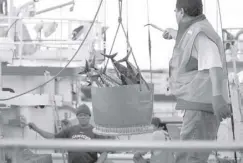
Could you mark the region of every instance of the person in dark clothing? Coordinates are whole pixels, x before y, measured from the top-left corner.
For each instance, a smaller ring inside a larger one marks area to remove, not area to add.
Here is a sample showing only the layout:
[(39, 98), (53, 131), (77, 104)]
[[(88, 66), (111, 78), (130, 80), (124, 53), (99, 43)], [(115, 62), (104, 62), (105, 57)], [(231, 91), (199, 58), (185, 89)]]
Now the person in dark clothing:
[[(38, 133), (43, 137), (48, 139), (52, 139), (56, 138), (60, 139), (72, 139), (85, 140), (98, 139), (102, 139), (106, 137), (94, 134), (93, 131), (93, 126), (90, 125), (90, 120), (91, 114), (90, 110), (88, 106), (84, 104), (82, 104), (82, 105), (78, 107), (76, 114), (79, 124), (74, 126), (68, 127), (56, 134), (54, 134), (44, 131), (39, 128), (33, 123), (29, 123), (29, 127)], [(98, 159), (97, 152), (80, 152), (68, 151), (68, 163), (103, 163), (107, 157), (107, 153), (105, 152), (101, 154), (99, 158)]]

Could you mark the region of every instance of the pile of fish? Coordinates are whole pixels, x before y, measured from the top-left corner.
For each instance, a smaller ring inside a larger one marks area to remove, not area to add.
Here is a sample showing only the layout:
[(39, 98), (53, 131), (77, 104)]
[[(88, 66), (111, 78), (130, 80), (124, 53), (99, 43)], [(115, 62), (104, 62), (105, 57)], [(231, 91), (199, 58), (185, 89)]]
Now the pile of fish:
[[(128, 61), (129, 57), (132, 52), (133, 51), (129, 51), (127, 55), (123, 59), (116, 61), (115, 58), (116, 57), (118, 53), (117, 53), (110, 55), (102, 54), (103, 56), (112, 62), (114, 69), (116, 73), (113, 73), (106, 71), (106, 67), (98, 69), (96, 66), (95, 61), (95, 56), (89, 61), (86, 60), (85, 68), (79, 74), (83, 75), (85, 74), (87, 78), (87, 82), (89, 83), (89, 86), (96, 84), (99, 87), (111, 87), (125, 85), (140, 84), (140, 83), (143, 79), (140, 72), (132, 63)], [(121, 63), (125, 63), (124, 65)]]

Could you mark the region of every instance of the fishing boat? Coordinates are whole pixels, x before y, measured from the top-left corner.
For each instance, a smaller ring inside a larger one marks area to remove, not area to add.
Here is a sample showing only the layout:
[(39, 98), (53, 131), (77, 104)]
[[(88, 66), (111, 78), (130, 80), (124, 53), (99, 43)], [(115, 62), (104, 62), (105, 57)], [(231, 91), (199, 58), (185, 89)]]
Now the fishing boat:
[[(80, 104), (84, 103), (92, 108), (92, 103), (91, 90), (86, 76), (80, 74), (90, 62), (94, 61), (96, 67), (98, 67), (106, 63), (107, 59), (101, 54), (108, 54), (107, 42), (111, 44), (111, 39), (107, 37), (106, 33), (114, 27), (108, 26), (106, 20), (106, 15), (103, 20), (98, 19), (82, 20), (71, 18), (64, 18), (60, 16), (53, 17), (54, 12), (60, 14), (71, 12), (78, 10), (79, 5), (86, 5), (86, 3), (74, 1), (53, 2), (54, 5), (43, 8), (47, 4), (46, 0), (31, 0), (24, 2), (17, 0), (0, 0), (0, 86), (1, 90), (0, 97), (0, 139), (43, 140), (43, 138), (28, 128), (28, 122), (36, 123), (41, 128), (52, 133), (58, 133), (62, 127), (61, 120), (69, 120), (72, 126), (78, 123), (75, 117), (75, 110)], [(222, 37), (225, 42), (231, 94), (234, 117), (233, 134), (232, 133), (232, 121), (226, 120), (220, 125), (218, 141), (242, 140), (242, 121), (243, 116), (241, 106), (243, 87), (240, 73), (243, 67), (243, 59), (242, 55), (243, 51), (243, 28), (222, 28), (224, 35)], [(178, 140), (183, 117), (181, 112), (175, 110), (176, 99), (171, 94), (168, 85), (168, 69), (161, 69), (153, 68), (153, 63), (150, 62), (150, 68), (139, 68), (144, 81), (150, 82), (154, 85), (153, 104), (153, 115), (159, 118), (168, 125), (169, 133), (173, 140)], [(38, 160), (44, 163), (63, 163), (67, 162), (67, 154), (58, 150), (35, 150), (26, 148), (16, 150), (5, 148), (0, 148), (0, 162), (17, 163), (21, 160), (28, 159), (29, 163), (33, 163)], [(112, 161), (113, 163), (126, 162), (133, 162), (133, 153), (129, 151), (109, 154), (107, 158), (107, 162)], [(151, 136), (150, 133), (142, 134), (118, 136), (117, 139), (124, 140), (147, 140)], [(219, 155), (212, 154), (210, 158), (211, 162), (215, 162), (216, 159), (223, 158), (234, 159), (233, 151), (226, 153), (216, 153)], [(111, 66), (107, 68), (106, 72), (114, 77), (117, 73), (117, 69)], [(214, 13), (217, 20), (215, 24), (216, 29), (222, 29), (218, 25), (219, 13)], [(132, 49), (122, 45), (123, 53), (127, 53)], [(132, 31), (130, 34), (127, 27), (126, 39), (132, 38)], [(116, 3), (104, 0), (107, 6), (110, 2), (114, 7)], [(98, 6), (98, 2), (90, 2), (91, 6)], [(105, 14), (109, 10), (103, 5)], [(90, 123), (95, 124), (93, 115)], [(237, 155), (239, 159), (243, 156), (240, 152)], [(205, 0), (206, 11), (209, 2)], [(128, 0), (123, 2), (127, 4), (126, 8), (128, 11)], [(149, 158), (150, 154), (145, 156)], [(219, 4), (214, 7), (218, 8)]]

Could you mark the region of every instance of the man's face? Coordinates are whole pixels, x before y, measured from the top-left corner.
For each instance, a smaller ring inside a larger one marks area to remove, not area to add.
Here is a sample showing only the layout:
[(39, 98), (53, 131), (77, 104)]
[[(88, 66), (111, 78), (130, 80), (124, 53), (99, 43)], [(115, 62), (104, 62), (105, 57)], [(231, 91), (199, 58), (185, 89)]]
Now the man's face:
[(82, 113), (81, 113), (77, 115), (77, 118), (79, 122), (79, 124), (85, 126), (83, 125), (88, 125), (90, 121), (90, 115)]
[(177, 24), (179, 24), (182, 19), (184, 15), (184, 10), (182, 9), (175, 9), (174, 12), (175, 10)]
[(155, 132), (158, 128), (156, 125), (152, 124), (153, 129)]

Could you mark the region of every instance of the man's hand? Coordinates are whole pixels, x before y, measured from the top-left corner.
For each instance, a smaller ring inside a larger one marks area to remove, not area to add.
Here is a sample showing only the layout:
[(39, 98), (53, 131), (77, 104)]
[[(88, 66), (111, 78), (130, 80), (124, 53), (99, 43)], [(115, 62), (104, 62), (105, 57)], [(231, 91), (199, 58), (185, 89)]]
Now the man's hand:
[(103, 152), (99, 157), (96, 163), (104, 163), (106, 161), (108, 154), (107, 152)]
[(138, 152), (137, 151), (134, 155), (133, 159), (134, 163), (147, 163), (147, 160), (144, 159), (142, 155), (142, 153)]
[(224, 121), (222, 120), (228, 118), (232, 115), (230, 114), (232, 114), (228, 103), (225, 101), (222, 95), (217, 95), (219, 96), (213, 96), (212, 105), (213, 103), (214, 114), (216, 115), (218, 122)]
[(139, 152), (136, 152), (133, 157), (133, 159), (136, 159), (137, 160), (141, 158), (142, 156), (143, 155)]
[(230, 111), (228, 100), (227, 102), (225, 98), (224, 100), (224, 88), (226, 89), (228, 86), (226, 82), (225, 82), (226, 80), (223, 71), (223, 69), (219, 67), (213, 67), (215, 68), (210, 68), (209, 71), (210, 76), (212, 85), (212, 101), (214, 113), (217, 117), (218, 121), (221, 122), (222, 120), (227, 118), (231, 116), (231, 109)]
[(29, 123), (28, 125), (30, 129), (35, 130), (33, 131), (37, 131), (37, 126), (33, 123)]
[(175, 39), (176, 39), (177, 33), (177, 31), (176, 30), (171, 28), (167, 28), (163, 34), (163, 38), (168, 40)]

